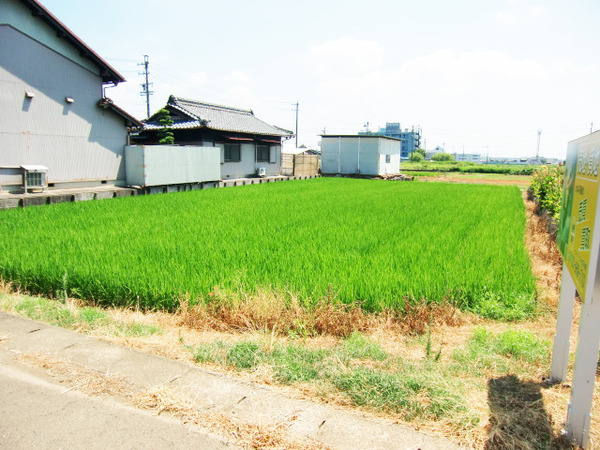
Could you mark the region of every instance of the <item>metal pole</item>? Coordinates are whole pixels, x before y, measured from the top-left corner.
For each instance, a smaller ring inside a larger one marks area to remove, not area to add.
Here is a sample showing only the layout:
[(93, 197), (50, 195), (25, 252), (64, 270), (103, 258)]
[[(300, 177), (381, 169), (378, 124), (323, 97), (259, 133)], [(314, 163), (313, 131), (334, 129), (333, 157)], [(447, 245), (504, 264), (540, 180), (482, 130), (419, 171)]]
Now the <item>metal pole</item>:
[(142, 92), (139, 94), (146, 97), (147, 111), (147, 117), (150, 118), (150, 95), (154, 93), (150, 90), (150, 86), (153, 84), (149, 82), (149, 73), (148, 69), (149, 63), (149, 59), (148, 55), (144, 55), (144, 62), (137, 64), (144, 67), (144, 72), (139, 75), (145, 75), (145, 83), (141, 85), (142, 87)]
[(578, 344), (575, 361), (571, 395), (568, 411), (566, 428), (568, 436), (574, 439), (582, 448), (588, 448), (591, 419), (591, 411), (594, 389), (598, 358), (598, 352), (600, 344), (600, 328), (597, 323), (600, 316), (600, 300), (591, 299), (582, 304), (578, 340)]
[(299, 107), (299, 103), (297, 99), (297, 101), (294, 105), (293, 103), (292, 106), (295, 106), (296, 117), (295, 142), (296, 148), (298, 148), (298, 121)]
[(539, 155), (540, 141), (542, 130), (540, 129), (539, 128), (537, 132), (538, 134), (537, 146), (536, 157), (536, 161), (539, 165)]
[(571, 331), (576, 290), (575, 284), (565, 263), (563, 263), (559, 307), (557, 322), (557, 331), (554, 340), (552, 355), (550, 381), (553, 383), (561, 382), (566, 379), (569, 359), (570, 335)]

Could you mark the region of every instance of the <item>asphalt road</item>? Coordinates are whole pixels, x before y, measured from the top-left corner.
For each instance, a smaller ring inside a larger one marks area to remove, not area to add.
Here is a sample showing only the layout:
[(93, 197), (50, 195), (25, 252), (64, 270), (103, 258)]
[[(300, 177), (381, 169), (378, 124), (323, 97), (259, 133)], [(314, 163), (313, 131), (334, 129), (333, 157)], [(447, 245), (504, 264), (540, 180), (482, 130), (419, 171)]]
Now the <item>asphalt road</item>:
[(132, 449), (214, 449), (233, 448), (216, 436), (211, 436), (192, 426), (182, 425), (180, 421), (159, 416), (98, 397), (90, 397), (55, 382), (40, 371), (21, 366), (8, 358), (0, 358), (0, 449), (105, 449), (109, 448)]

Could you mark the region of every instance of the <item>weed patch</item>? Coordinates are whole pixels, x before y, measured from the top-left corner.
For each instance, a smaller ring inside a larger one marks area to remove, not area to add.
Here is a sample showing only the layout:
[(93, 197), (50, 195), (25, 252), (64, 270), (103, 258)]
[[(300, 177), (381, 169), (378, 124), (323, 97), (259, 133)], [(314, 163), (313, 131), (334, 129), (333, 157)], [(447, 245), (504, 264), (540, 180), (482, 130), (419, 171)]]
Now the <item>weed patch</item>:
[(19, 303), (15, 305), (15, 311), (22, 315), (31, 319), (45, 322), (54, 325), (69, 328), (73, 326), (77, 319), (66, 305), (60, 302), (52, 301), (43, 298), (31, 297), (24, 297)]
[(456, 349), (452, 358), (459, 364), (459, 370), (474, 373), (483, 374), (490, 371), (498, 374), (515, 373), (522, 373), (533, 365), (547, 364), (549, 360), (549, 352), (550, 346), (549, 342), (540, 339), (530, 332), (509, 330), (496, 335), (481, 327), (474, 332), (465, 349)]
[(226, 363), (238, 369), (251, 369), (256, 367), (260, 362), (259, 345), (252, 342), (242, 342), (232, 346), (227, 353), (226, 358)]
[(355, 333), (332, 349), (309, 349), (297, 343), (276, 345), (270, 350), (255, 342), (244, 342), (236, 344), (212, 343), (190, 348), (197, 361), (221, 364), (239, 370), (256, 370), (259, 365), (271, 366), (273, 380), (282, 384), (289, 384), (311, 382), (318, 383), (321, 387), (328, 386), (349, 399), (353, 404), (398, 414), (405, 420), (447, 420), (459, 427), (474, 426), (478, 419), (468, 408), (460, 393), (461, 385), (450, 383), (444, 367), (433, 361), (427, 361), (422, 364), (409, 364), (387, 354), (377, 342), (359, 333)]
[(343, 342), (341, 352), (342, 355), (352, 359), (356, 358), (359, 359), (370, 359), (376, 361), (380, 361), (385, 359), (387, 355), (379, 343), (374, 341), (363, 334), (355, 332)]

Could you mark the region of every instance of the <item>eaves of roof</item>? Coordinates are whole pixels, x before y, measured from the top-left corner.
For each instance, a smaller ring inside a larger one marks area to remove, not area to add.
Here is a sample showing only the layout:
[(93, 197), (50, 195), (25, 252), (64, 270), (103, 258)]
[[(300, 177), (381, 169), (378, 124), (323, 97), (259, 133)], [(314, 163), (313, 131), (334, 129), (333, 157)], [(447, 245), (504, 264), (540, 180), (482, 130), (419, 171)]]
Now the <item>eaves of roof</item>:
[(367, 139), (371, 138), (386, 139), (396, 141), (402, 141), (402, 139), (393, 137), (376, 134), (364, 135), (360, 135), (352, 134), (354, 135), (345, 134), (347, 135), (341, 134), (329, 135), (321, 134), (320, 136), (323, 138), (356, 138)]
[[(188, 121), (176, 122), (169, 126), (169, 128), (174, 129), (196, 129), (202, 126), (198, 120), (190, 120)], [(144, 123), (144, 130), (155, 130), (164, 128), (163, 126), (152, 123)]]
[(140, 128), (140, 129), (144, 127), (144, 123), (143, 123), (121, 108), (114, 104), (112, 100), (108, 98), (103, 98), (97, 102), (99, 107), (111, 110), (131, 124), (131, 126), (136, 128)]
[(121, 75), (79, 38), (58, 19), (36, 0), (20, 0), (33, 12), (31, 13), (43, 20), (57, 32), (57, 34), (79, 50), (80, 54), (94, 63), (99, 68), (103, 83), (114, 83), (115, 85), (126, 80)]

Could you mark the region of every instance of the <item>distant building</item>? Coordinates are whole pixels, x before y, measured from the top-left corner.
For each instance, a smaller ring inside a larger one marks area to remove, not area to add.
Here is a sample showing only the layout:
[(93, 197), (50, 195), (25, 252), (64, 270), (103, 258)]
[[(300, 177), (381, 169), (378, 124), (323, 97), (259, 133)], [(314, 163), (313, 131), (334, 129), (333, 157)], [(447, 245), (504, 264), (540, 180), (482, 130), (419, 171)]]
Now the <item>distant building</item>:
[(400, 162), (401, 140), (394, 138), (376, 135), (322, 135), (322, 173), (327, 174), (362, 175), (372, 176), (390, 174), (396, 174), (400, 172)]
[(377, 132), (364, 131), (357, 134), (362, 135), (377, 135), (390, 137), (402, 140), (401, 149), (401, 159), (408, 159), (413, 152), (418, 148), (420, 148), (421, 140), (421, 132), (420, 128), (415, 129), (413, 126), (410, 130), (407, 128), (403, 131), (399, 123), (386, 123), (386, 127), (381, 129)]
[(458, 153), (453, 153), (454, 159), (456, 161), (462, 161), (479, 163), (483, 161), (484, 163), (485, 159), (486, 158), (482, 158), (480, 154), (476, 153), (466, 153), (456, 152)]

